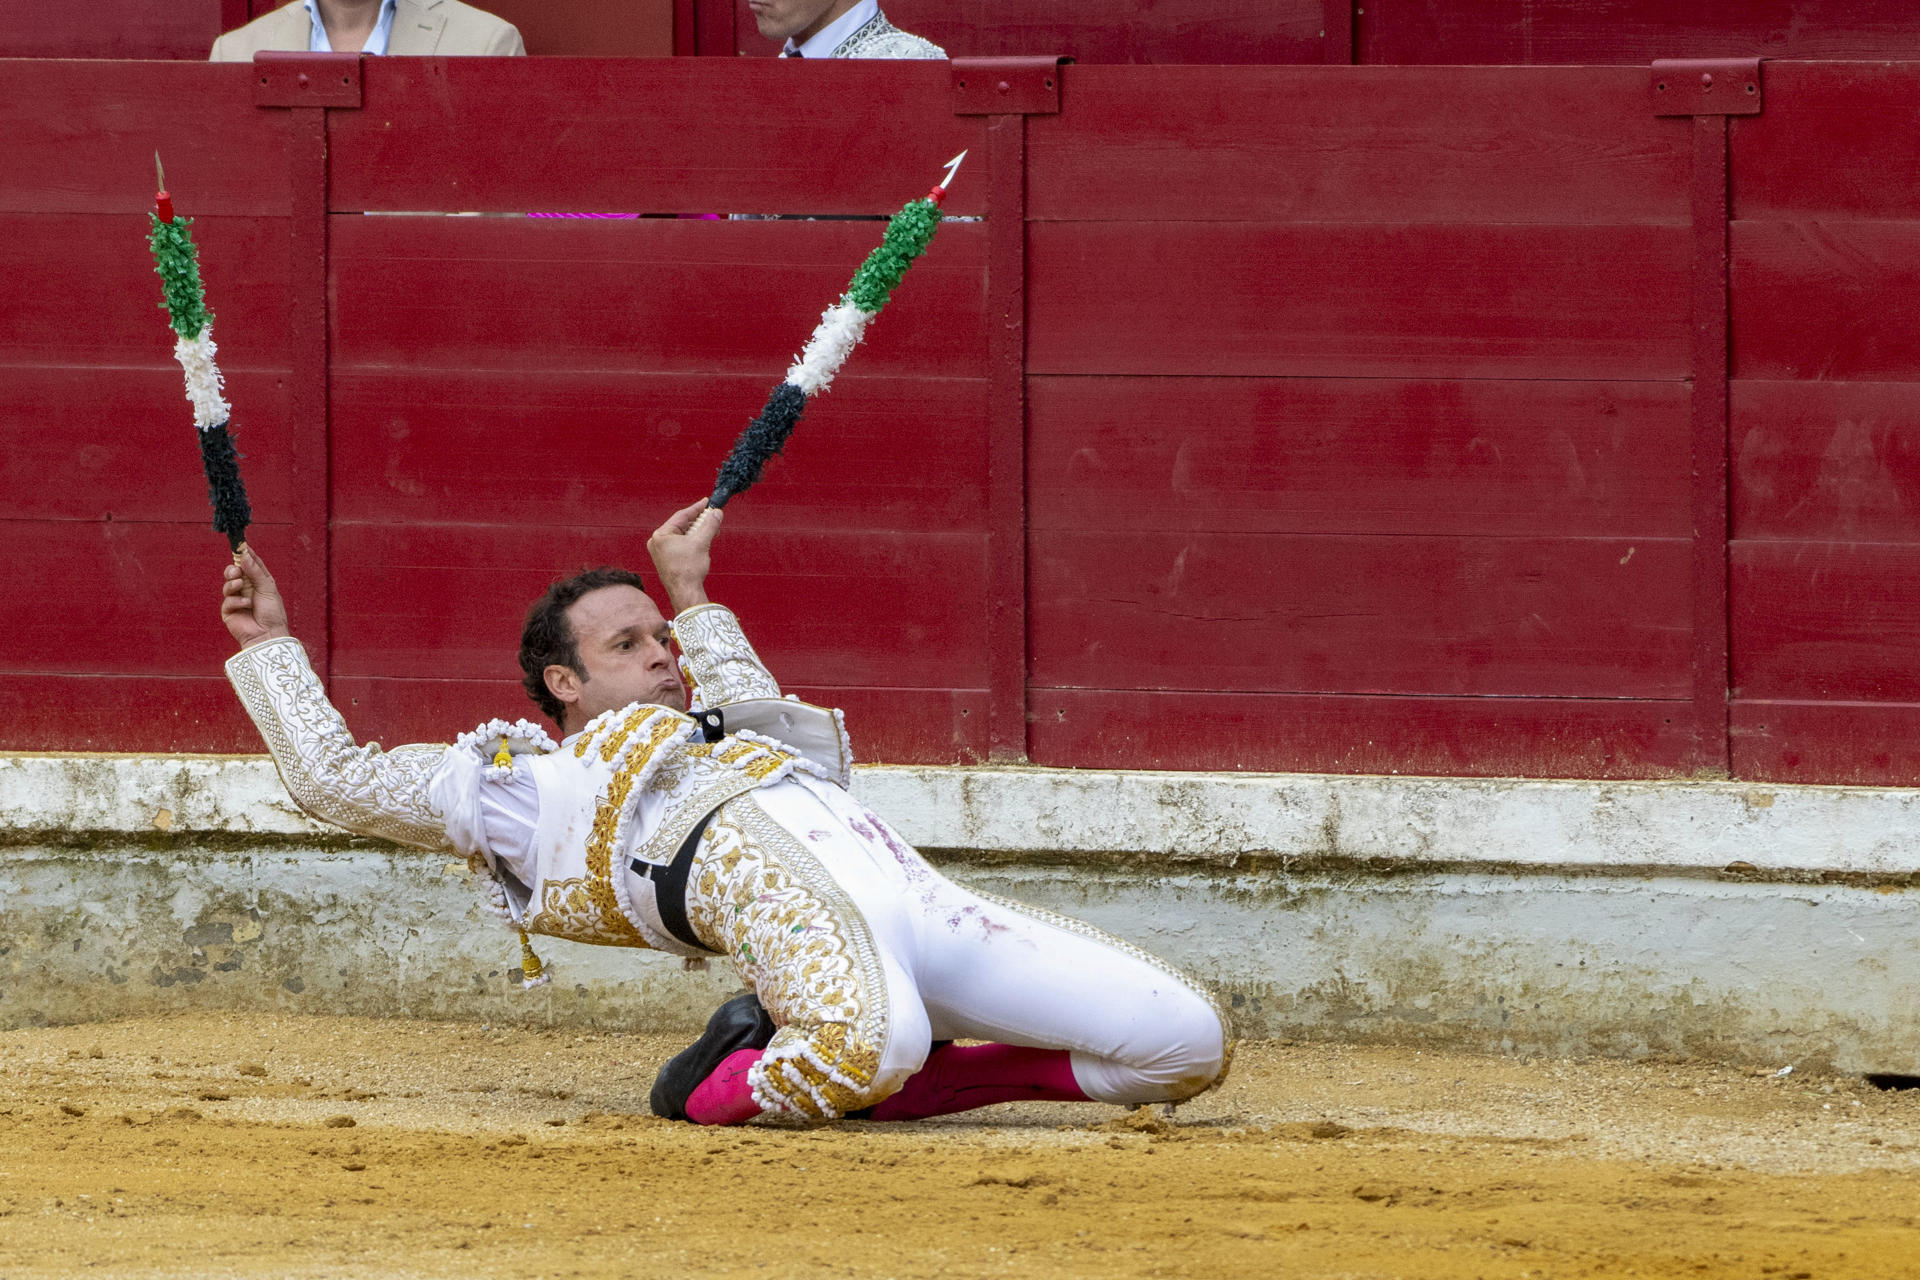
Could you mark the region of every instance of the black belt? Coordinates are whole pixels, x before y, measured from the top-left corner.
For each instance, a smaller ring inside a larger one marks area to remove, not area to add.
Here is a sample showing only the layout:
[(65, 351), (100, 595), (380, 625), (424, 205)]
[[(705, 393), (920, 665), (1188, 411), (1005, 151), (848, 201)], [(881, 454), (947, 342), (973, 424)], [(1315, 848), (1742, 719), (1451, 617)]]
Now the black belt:
[(653, 882), (657, 907), (663, 926), (676, 939), (703, 952), (709, 952), (709, 948), (695, 935), (686, 912), (686, 888), (691, 866), (701, 838), (717, 811), (716, 807), (695, 824), (668, 864), (655, 864), (636, 857), (629, 862), (633, 872)]

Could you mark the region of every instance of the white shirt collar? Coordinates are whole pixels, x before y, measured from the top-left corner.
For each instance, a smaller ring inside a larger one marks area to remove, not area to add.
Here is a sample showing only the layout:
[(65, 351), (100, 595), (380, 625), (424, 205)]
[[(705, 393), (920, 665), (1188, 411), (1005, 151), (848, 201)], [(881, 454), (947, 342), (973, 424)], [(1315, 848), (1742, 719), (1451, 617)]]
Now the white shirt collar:
[[(860, 0), (853, 7), (798, 47), (800, 57), (811, 59), (831, 57), (834, 51), (852, 35), (879, 13), (878, 0)], [(781, 56), (792, 56), (797, 47), (790, 38), (783, 47)]]
[[(383, 0), (378, 18), (360, 53), (385, 56), (388, 52), (395, 16), (397, 0)], [(304, 6), (310, 21), (309, 52), (333, 52), (325, 27), (318, 13), (315, 0), (304, 0)]]

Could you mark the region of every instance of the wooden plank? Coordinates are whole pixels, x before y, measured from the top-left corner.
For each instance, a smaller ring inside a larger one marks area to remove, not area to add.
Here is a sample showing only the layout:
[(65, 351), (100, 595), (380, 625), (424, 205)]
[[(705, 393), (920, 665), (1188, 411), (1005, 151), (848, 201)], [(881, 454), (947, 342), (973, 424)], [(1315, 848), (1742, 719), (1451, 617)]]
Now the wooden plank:
[(1733, 371), (1737, 378), (1920, 381), (1920, 312), (1909, 304), (1920, 287), (1920, 221), (1738, 221), (1731, 226)]
[[(265, 746), (223, 676), (109, 676), (56, 673), (0, 674), (0, 751), (208, 752), (262, 754)], [(870, 763), (962, 763), (985, 758), (986, 690), (846, 689), (795, 687), (788, 692), (821, 705), (838, 706), (846, 712), (858, 760)], [(442, 742), (494, 716), (539, 718), (516, 682), (416, 680), (346, 677), (335, 680), (331, 695), (358, 739), (392, 746), (411, 742)]]
[(1032, 682), (1048, 687), (1557, 697), (1672, 698), (1690, 694), (1688, 544), (1683, 540), (1320, 536), (1183, 533), (1038, 532), (1032, 537)]
[(1894, 382), (1736, 381), (1732, 384), (1733, 436), (1732, 508), (1734, 536), (1744, 538), (1920, 542), (1920, 398), (1911, 384)]
[(991, 699), (989, 742), (991, 759), (1007, 763), (1026, 759), (1028, 643), (1027, 596), (1027, 498), (1026, 313), (1026, 254), (1027, 116), (1009, 113), (992, 120), (989, 129), (989, 262), (987, 283), (988, 539), (987, 621)]
[(1732, 606), (1734, 694), (1739, 698), (1852, 701), (1920, 701), (1920, 545), (1891, 543), (1744, 541), (1732, 544)]
[(1187, 532), (1691, 536), (1686, 441), (1689, 395), (1683, 383), (1344, 379), (1036, 377), (1029, 380), (1031, 526), (1036, 529)]
[(694, 0), (697, 6), (695, 43), (697, 53), (702, 56), (734, 58), (736, 48), (736, 21), (732, 0)]
[[(868, 763), (956, 763), (984, 759), (988, 700), (985, 689), (878, 689), (787, 686), (785, 691), (818, 705), (839, 707), (845, 712), (857, 759)], [(494, 717), (541, 719), (516, 680), (441, 680), (343, 676), (334, 680), (333, 697), (354, 733), (362, 741), (377, 740), (387, 744), (448, 741), (458, 733)]]
[[(331, 219), (335, 367), (707, 372), (758, 375), (764, 382), (752, 415), (883, 232), (879, 222), (735, 222), (347, 216)], [(985, 346), (984, 306), (985, 226), (979, 223), (946, 224), (872, 327), (851, 365), (862, 375), (982, 378)]]
[[(165, 368), (10, 367), (0, 377), (0, 489), (7, 519), (173, 521), (203, 524), (212, 518), (191, 414), (179, 367), (169, 360)], [(226, 394), (235, 407), (232, 431), (242, 456), (242, 475), (254, 510), (263, 519), (287, 519), (291, 500), (287, 399), (283, 373), (243, 372), (228, 378)]]
[(1354, 11), (1356, 7), (1352, 0), (1322, 0), (1322, 22), (1319, 34), (1322, 45), (1321, 62), (1330, 65), (1351, 65), (1356, 61), (1353, 36)]
[[(334, 210), (630, 211), (659, 213), (890, 214), (931, 187), (948, 157), (982, 143), (984, 123), (952, 114), (950, 73), (944, 62), (832, 60), (786, 63), (709, 59), (543, 58), (537, 59), (399, 58), (367, 60), (363, 68), (364, 109), (337, 113), (331, 129)], [(984, 189), (963, 179), (948, 198), (948, 213), (976, 214), (984, 207)]]
[[(152, 210), (154, 150), (162, 152), (176, 209), (183, 215), (278, 215), (286, 210), (287, 190), (279, 116), (253, 107), (249, 66), (241, 64), (101, 62), (30, 60), (5, 65), (6, 92), (0, 94), (0, 212), (143, 214)], [(144, 245), (145, 219), (102, 237)], [(111, 30), (91, 5), (69, 10), (91, 30)], [(188, 56), (204, 60), (218, 29), (215, 24)], [(141, 3), (138, 7), (157, 16), (175, 7)]]
[[(716, 470), (739, 432), (763, 404), (772, 375), (375, 370), (336, 373), (333, 386), (334, 508), (337, 518), (361, 522), (473, 520), (539, 525), (564, 512), (589, 513), (596, 524), (650, 532), (668, 512), (711, 490)], [(730, 530), (904, 528), (985, 529), (985, 382), (978, 380), (867, 377), (852, 368), (810, 404), (794, 438), (749, 494), (727, 508)]]
[[(1321, 61), (1322, 0), (1061, 0), (891, 0), (885, 11), (892, 23), (940, 45), (950, 57), (1071, 55), (1078, 63), (1298, 63)], [(739, 51), (746, 56), (771, 56), (780, 46), (759, 35), (745, 0), (735, 0)]]
[(546, 0), (490, 0), (485, 10), (517, 26), (529, 56), (638, 57), (658, 58), (674, 56), (674, 0), (570, 0), (565, 4), (554, 4)]
[(865, 688), (790, 684), (782, 689), (814, 704), (837, 707), (844, 710), (856, 760), (865, 763), (935, 764), (982, 762), (988, 757), (989, 690), (982, 688)]
[[(172, 366), (173, 341), (147, 242), (145, 215), (0, 215), (0, 276), (9, 283), (9, 304), (0, 310), (0, 365), (156, 367)], [(195, 219), (194, 232), (223, 371), (278, 370), (288, 366), (286, 219), (205, 217)]]
[(204, 59), (221, 28), (223, 0), (179, 0), (159, 6), (147, 0), (97, 0), (85, 6), (19, 4), (0, 9), (0, 58), (75, 59)]
[(1042, 220), (1081, 220), (1444, 223), (1686, 224), (1689, 152), (1686, 122), (1656, 118), (1647, 107), (1645, 68), (1536, 68), (1076, 67), (1066, 74), (1062, 114), (1031, 121), (1030, 216)]
[(1030, 731), (1034, 762), (1051, 766), (1101, 768), (1613, 778), (1656, 777), (1687, 773), (1691, 741), (1687, 704), (1661, 701), (1335, 696), (1090, 690), (1035, 688), (1031, 694), (1035, 720)]
[(1688, 296), (1690, 233), (1685, 227), (1363, 226), (1220, 223), (1038, 223), (1029, 227), (1029, 374), (1153, 374), (1614, 379), (1676, 379), (1689, 374)]
[[(776, 530), (726, 537), (716, 551), (710, 595), (736, 611), (777, 678), (799, 684), (851, 687), (985, 688), (987, 684), (984, 536), (940, 531), (843, 533)], [(335, 527), (335, 664), (342, 675), (485, 679), (513, 675), (524, 610), (552, 581), (585, 566), (622, 562), (652, 580), (641, 531), (632, 529), (483, 525), (341, 525)]]
[(320, 107), (298, 107), (288, 112), (286, 153), (292, 197), (289, 220), (289, 285), (286, 298), (290, 367), (288, 381), (293, 440), (294, 499), (289, 511), (302, 574), (323, 585), (312, 603), (321, 618), (305, 638), (312, 667), (324, 683), (332, 675), (331, 468), (330, 378), (333, 364), (330, 346), (330, 258), (328, 202), (328, 126), (331, 113)]
[(528, 718), (557, 733), (556, 727), (539, 713), (517, 679), (429, 679), (341, 674), (332, 681), (331, 699), (359, 743), (377, 742), (389, 748), (402, 744), (443, 743), (492, 718)]
[[(1764, 70), (1765, 109), (1760, 115), (1733, 122), (1733, 142), (1735, 217), (1755, 220), (1874, 218), (1913, 219), (1920, 216), (1920, 178), (1911, 159), (1920, 147), (1920, 118), (1912, 108), (1920, 92), (1920, 66), (1859, 63), (1820, 64), (1769, 62)], [(1911, 7), (1903, 4), (1906, 49), (1896, 56), (1920, 58), (1920, 34), (1914, 27)]]
[(672, 57), (698, 56), (699, 6), (696, 0), (672, 0)]
[[(210, 529), (210, 516), (196, 523), (9, 519), (1, 523), (7, 543), (7, 590), (0, 593), (1, 672), (132, 675), (215, 675), (234, 648), (219, 618), (222, 572), (229, 559), (224, 539)], [(286, 591), (294, 628), (311, 632), (315, 622), (310, 604), (319, 584), (306, 581), (295, 564), (282, 571), (287, 525), (262, 523), (261, 546)], [(84, 600), (84, 620), (70, 603)]]
[(1788, 783), (1911, 787), (1920, 784), (1920, 704), (1768, 701), (1741, 700), (1732, 704), (1732, 743), (1734, 775), (1742, 779)]
[(147, 673), (117, 676), (47, 672), (20, 674), (0, 672), (0, 751), (66, 751), (263, 753), (265, 747), (218, 667), (209, 675), (169, 676)]
[(1391, 4), (1365, 4), (1357, 23), (1361, 62), (1390, 64), (1417, 63), (1647, 64), (1655, 59), (1763, 56), (1769, 58), (1896, 58), (1920, 56), (1920, 34), (1916, 34), (1911, 6), (1899, 0), (1581, 0), (1408, 0)]
[(1703, 115), (1693, 117), (1694, 160), (1691, 186), (1694, 259), (1691, 287), (1693, 392), (1691, 409), (1693, 520), (1691, 619), (1693, 697), (1698, 767), (1722, 774), (1728, 769), (1728, 725), (1729, 647), (1727, 602), (1729, 517), (1728, 478), (1729, 438), (1728, 256), (1729, 188), (1727, 119), (1723, 116)]

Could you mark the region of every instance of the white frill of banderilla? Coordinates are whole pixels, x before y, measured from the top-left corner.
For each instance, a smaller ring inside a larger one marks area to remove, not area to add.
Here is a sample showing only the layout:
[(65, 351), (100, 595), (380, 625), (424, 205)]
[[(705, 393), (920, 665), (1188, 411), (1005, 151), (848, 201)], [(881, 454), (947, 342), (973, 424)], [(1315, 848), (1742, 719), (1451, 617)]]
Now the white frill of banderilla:
[(865, 329), (877, 313), (864, 312), (844, 298), (825, 311), (799, 357), (787, 372), (786, 381), (797, 386), (807, 397), (828, 388), (833, 378), (862, 338)]
[(193, 406), (195, 427), (204, 430), (228, 422), (232, 409), (223, 396), (224, 379), (215, 361), (216, 347), (211, 337), (210, 323), (193, 339), (179, 337), (173, 354), (185, 373), (186, 396)]

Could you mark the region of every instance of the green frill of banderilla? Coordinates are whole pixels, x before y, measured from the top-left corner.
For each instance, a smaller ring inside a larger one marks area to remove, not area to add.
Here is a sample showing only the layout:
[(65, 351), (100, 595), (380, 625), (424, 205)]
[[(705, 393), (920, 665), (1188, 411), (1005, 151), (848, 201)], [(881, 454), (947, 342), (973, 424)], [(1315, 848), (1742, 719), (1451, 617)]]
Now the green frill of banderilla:
[(861, 311), (872, 314), (881, 310), (913, 261), (925, 252), (940, 222), (940, 210), (931, 200), (923, 198), (909, 203), (891, 218), (881, 244), (869, 255), (856, 272), (846, 294), (847, 300)]
[(212, 316), (206, 307), (197, 260), (197, 250), (190, 236), (191, 219), (178, 218), (163, 223), (157, 215), (149, 214), (151, 225), (149, 242), (158, 273), (162, 280), (165, 301), (161, 304), (169, 313), (171, 326), (180, 336), (189, 340), (197, 338), (211, 322)]

